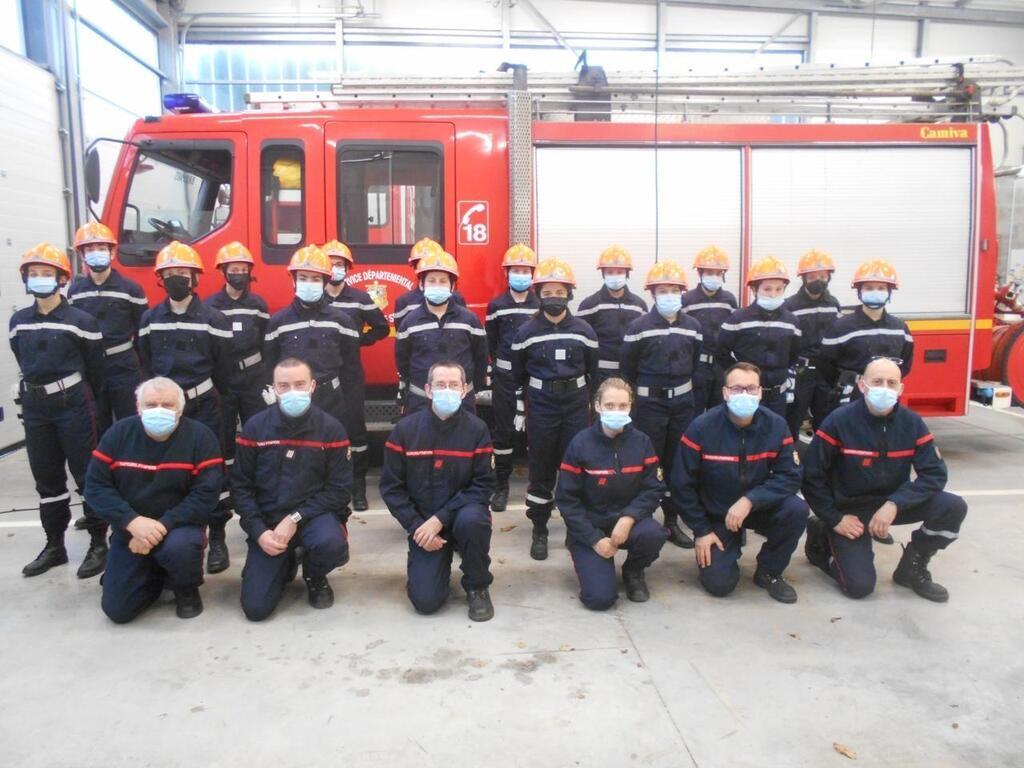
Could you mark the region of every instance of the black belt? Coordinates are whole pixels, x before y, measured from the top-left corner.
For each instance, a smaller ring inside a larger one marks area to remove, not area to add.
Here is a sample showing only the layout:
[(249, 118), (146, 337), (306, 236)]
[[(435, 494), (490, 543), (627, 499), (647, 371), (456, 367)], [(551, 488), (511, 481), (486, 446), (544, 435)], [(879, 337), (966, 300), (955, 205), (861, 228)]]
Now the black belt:
[(586, 386), (585, 376), (547, 380), (542, 380), (532, 376), (529, 381), (530, 386), (537, 389), (558, 394), (570, 392), (582, 389)]

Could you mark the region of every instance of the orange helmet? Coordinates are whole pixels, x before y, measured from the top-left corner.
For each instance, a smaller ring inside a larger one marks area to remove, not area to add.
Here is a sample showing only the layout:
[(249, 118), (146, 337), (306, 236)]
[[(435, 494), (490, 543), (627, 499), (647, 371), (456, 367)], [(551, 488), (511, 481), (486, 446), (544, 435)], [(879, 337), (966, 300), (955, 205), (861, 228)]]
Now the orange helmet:
[(354, 258), (348, 246), (337, 240), (330, 240), (322, 245), (321, 249), (329, 258), (334, 257), (339, 257), (347, 261), (349, 265), (354, 265)]
[(315, 245), (308, 245), (295, 251), (289, 262), (287, 270), (293, 273), (300, 270), (316, 273), (330, 278), (332, 270), (330, 259), (325, 252)]
[(704, 269), (725, 270), (729, 270), (729, 259), (726, 253), (713, 244), (698, 252), (694, 260), (693, 265), (693, 269)]
[(245, 263), (254, 266), (255, 262), (250, 252), (245, 245), (237, 241), (233, 241), (219, 248), (216, 254), (215, 259), (215, 267), (220, 268), (232, 263)]
[(62, 251), (46, 242), (41, 242), (24, 253), (21, 257), (19, 269), (24, 277), (27, 267), (32, 264), (36, 264), (55, 267), (69, 278), (71, 277), (71, 266), (67, 255)]
[(426, 256), (431, 254), (444, 253), (444, 248), (434, 240), (424, 237), (412, 246), (408, 260), (408, 264), (415, 267), (417, 262)]
[(176, 241), (172, 241), (162, 248), (156, 257), (154, 272), (158, 273), (162, 270), (175, 267), (184, 267), (196, 270), (199, 273), (203, 273), (204, 269), (203, 263), (198, 253), (189, 245)]
[(686, 291), (687, 285), (685, 271), (674, 261), (667, 260), (656, 263), (652, 266), (647, 275), (645, 286), (646, 289), (651, 289), (659, 285), (676, 285)]
[(566, 262), (556, 259), (546, 259), (538, 264), (534, 276), (534, 285), (537, 286), (544, 283), (560, 283), (573, 288), (577, 286), (572, 268)]
[(629, 270), (633, 270), (633, 263), (631, 255), (623, 246), (617, 244), (608, 247), (603, 250), (600, 255), (597, 262), (597, 269), (612, 268), (621, 268)]
[(889, 284), (894, 290), (899, 288), (898, 274), (890, 263), (881, 259), (875, 259), (859, 265), (851, 282), (851, 287), (856, 288), (859, 284), (867, 282), (879, 282)]
[(506, 251), (502, 259), (501, 267), (506, 268), (522, 266), (536, 268), (538, 263), (538, 258), (535, 252), (528, 246), (521, 244), (515, 244)]
[(74, 247), (76, 250), (90, 244), (105, 243), (113, 246), (117, 246), (117, 241), (108, 227), (100, 222), (96, 221), (89, 221), (77, 229), (74, 239)]
[(431, 271), (441, 271), (450, 274), (454, 280), (459, 277), (459, 271), (457, 263), (453, 256), (443, 251), (436, 253), (431, 253), (420, 258), (415, 269), (417, 276), (424, 274)]
[(813, 249), (804, 254), (800, 259), (798, 265), (797, 275), (801, 276), (807, 273), (819, 271), (827, 271), (834, 272), (836, 268), (833, 260), (827, 253)]
[(768, 279), (780, 279), (784, 281), (788, 284), (790, 280), (788, 273), (784, 264), (777, 258), (773, 256), (767, 256), (754, 263), (747, 276), (747, 284), (750, 285), (757, 282)]

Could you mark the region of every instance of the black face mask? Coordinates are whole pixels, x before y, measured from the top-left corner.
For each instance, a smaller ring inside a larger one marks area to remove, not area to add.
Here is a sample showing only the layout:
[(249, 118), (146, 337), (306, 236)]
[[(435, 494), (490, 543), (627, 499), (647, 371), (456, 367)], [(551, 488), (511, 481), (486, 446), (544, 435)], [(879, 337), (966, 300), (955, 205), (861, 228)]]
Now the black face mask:
[(178, 275), (163, 277), (163, 285), (168, 295), (172, 300), (181, 301), (190, 295), (192, 291), (192, 278)]
[(805, 287), (808, 293), (815, 295), (823, 294), (827, 290), (828, 282), (824, 280), (816, 280), (805, 283)]
[(240, 291), (244, 291), (249, 288), (252, 278), (251, 274), (245, 273), (230, 273), (226, 275), (226, 281), (233, 289)]
[(566, 310), (568, 303), (568, 298), (564, 297), (548, 297), (540, 299), (541, 308), (544, 313), (553, 316), (557, 316)]

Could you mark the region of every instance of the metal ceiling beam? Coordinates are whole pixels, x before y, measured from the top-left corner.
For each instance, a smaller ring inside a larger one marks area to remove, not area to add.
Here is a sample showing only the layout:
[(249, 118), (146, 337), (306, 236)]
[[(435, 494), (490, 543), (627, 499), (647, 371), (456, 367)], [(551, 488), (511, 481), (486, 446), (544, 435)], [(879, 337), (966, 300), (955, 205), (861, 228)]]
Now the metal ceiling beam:
[(572, 53), (578, 59), (580, 54), (561, 34), (558, 30), (541, 12), (531, 0), (518, 0), (524, 6), (535, 16), (537, 20), (547, 28), (551, 33), (560, 46)]

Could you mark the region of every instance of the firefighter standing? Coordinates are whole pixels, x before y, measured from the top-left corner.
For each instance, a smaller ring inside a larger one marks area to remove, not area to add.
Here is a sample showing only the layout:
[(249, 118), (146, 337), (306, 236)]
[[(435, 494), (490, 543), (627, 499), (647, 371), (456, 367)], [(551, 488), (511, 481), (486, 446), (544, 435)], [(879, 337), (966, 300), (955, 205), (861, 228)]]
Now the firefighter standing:
[(816, 516), (809, 524), (805, 552), (809, 561), (836, 580), (848, 597), (863, 598), (874, 590), (876, 579), (871, 538), (888, 538), (890, 526), (922, 522), (913, 532), (892, 579), (930, 601), (947, 602), (948, 590), (932, 581), (927, 565), (935, 553), (955, 542), (968, 509), (962, 497), (946, 492), (947, 468), (924, 421), (914, 412), (897, 404), (903, 387), (900, 368), (891, 360), (881, 358), (869, 364), (858, 381), (861, 398), (836, 410), (824, 420), (805, 456), (803, 492)]
[(713, 596), (722, 597), (734, 591), (740, 576), (738, 564), (746, 528), (764, 535), (766, 539), (758, 555), (753, 582), (780, 603), (795, 603), (798, 594), (782, 576), (807, 525), (808, 507), (796, 494), (800, 489), (800, 470), (794, 458), (793, 441), (784, 418), (759, 404), (761, 391), (758, 367), (741, 361), (725, 372), (724, 402), (697, 418), (685, 433), (675, 457), (671, 484), (684, 518), (696, 536), (695, 551), (702, 586)]
[(494, 420), (493, 440), (496, 469), (496, 491), (489, 504), (492, 511), (501, 512), (506, 509), (509, 495), (509, 481), (513, 466), (514, 439), (518, 423), (524, 418), (522, 393), (512, 376), (512, 345), (518, 328), (538, 311), (540, 304), (531, 288), (538, 257), (528, 246), (517, 244), (507, 250), (500, 264), (506, 273), (508, 291), (493, 299), (488, 306), (485, 322), (491, 365), (491, 383)]
[(600, 421), (577, 434), (570, 443), (561, 464), (555, 500), (567, 528), (567, 543), (580, 584), (580, 601), (591, 610), (607, 610), (619, 597), (613, 558), (620, 548), (629, 551), (622, 568), (622, 576), (628, 599), (634, 602), (646, 602), (649, 598), (644, 572), (658, 557), (667, 537), (666, 530), (654, 520), (653, 513), (666, 491), (656, 449), (645, 433), (631, 426), (632, 391), (624, 380), (612, 376), (598, 387), (594, 405)]
[(905, 322), (887, 312), (885, 306), (891, 299), (893, 290), (899, 289), (898, 275), (892, 265), (883, 260), (875, 259), (859, 266), (851, 283), (862, 305), (852, 312), (838, 319), (822, 338), (819, 362), (819, 374), (830, 391), (828, 411), (861, 397), (856, 379), (871, 360), (877, 357), (888, 357), (898, 363), (903, 379), (910, 373), (913, 360), (913, 339)]
[[(63, 540), (71, 515), (65, 463), (80, 494), (84, 493), (87, 464), (97, 439), (95, 406), (92, 392), (101, 389), (103, 370), (103, 337), (95, 317), (70, 305), (58, 291), (71, 277), (71, 265), (65, 253), (46, 243), (39, 244), (22, 255), (19, 269), (27, 292), (34, 297), (33, 305), (13, 312), (9, 325), (10, 345), (21, 371), (20, 394), (28, 460), (40, 501), (40, 517), (47, 544), (35, 559), (23, 568), (23, 576), (36, 576), (69, 561)], [(77, 574), (81, 579), (102, 573), (107, 555), (106, 524), (85, 502), (84, 512), (91, 543)]]
[(737, 307), (736, 297), (723, 287), (725, 275), (729, 267), (728, 255), (713, 245), (702, 250), (696, 255), (693, 265), (699, 275), (699, 285), (683, 295), (683, 312), (700, 322), (703, 339), (699, 363), (693, 374), (694, 415), (699, 415), (709, 408), (721, 403), (722, 369), (716, 356), (717, 340), (721, 325)]
[(783, 306), (798, 319), (802, 334), (796, 369), (796, 379), (793, 402), (789, 406), (787, 419), (794, 439), (798, 438), (800, 428), (809, 410), (813, 429), (817, 428), (827, 412), (827, 402), (828, 392), (818, 374), (818, 362), (822, 338), (841, 314), (840, 302), (827, 290), (836, 266), (828, 254), (812, 249), (802, 256), (799, 262), (797, 274), (802, 280), (802, 285), (798, 292), (786, 300)]
[(548, 525), (553, 503), (553, 491), (559, 465), (572, 438), (589, 424), (588, 387), (597, 375), (598, 341), (593, 329), (584, 321), (572, 315), (567, 308), (576, 282), (571, 267), (562, 260), (548, 259), (539, 263), (534, 274), (534, 285), (542, 311), (521, 326), (511, 347), (513, 380), (517, 386), (524, 387), (526, 393), (529, 481), (526, 500), (527, 515), (534, 525), (530, 553), (532, 559), (543, 560), (548, 557)]
[(583, 319), (592, 327), (598, 339), (599, 345), (597, 378), (592, 386), (598, 386), (606, 377), (618, 375), (620, 368), (620, 352), (628, 324), (647, 312), (646, 302), (628, 289), (627, 281), (633, 268), (632, 255), (621, 245), (613, 245), (603, 250), (598, 259), (597, 268), (602, 274), (603, 285), (598, 291), (582, 300), (576, 312), (576, 317)]
[(717, 354), (724, 369), (734, 362), (748, 362), (760, 368), (762, 405), (785, 418), (795, 384), (795, 369), (800, 349), (801, 332), (797, 319), (783, 307), (785, 288), (790, 281), (785, 266), (775, 257), (769, 256), (753, 264), (746, 282), (756, 298), (754, 304), (734, 311), (722, 325), (717, 341)]
[(86, 274), (75, 278), (68, 289), (68, 303), (96, 318), (103, 336), (104, 358), (104, 372), (102, 385), (95, 395), (98, 434), (102, 435), (114, 420), (136, 414), (135, 390), (141, 381), (140, 366), (135, 344), (141, 318), (148, 306), (146, 297), (139, 284), (123, 276), (110, 266), (118, 243), (108, 227), (92, 220), (79, 228), (75, 235), (75, 248), (87, 267)]
[(426, 303), (412, 309), (400, 323), (396, 339), (395, 351), (398, 374), (407, 387), (403, 415), (428, 407), (430, 400), (425, 390), (427, 374), (433, 364), (442, 360), (450, 360), (459, 364), (465, 372), (469, 383), (463, 408), (475, 413), (475, 393), (486, 384), (487, 352), (486, 333), (478, 317), (472, 311), (452, 301), (452, 293), (459, 275), (458, 265), (452, 256), (443, 252), (428, 255), (419, 260), (416, 268)]
[[(345, 244), (332, 239), (321, 248), (331, 260), (331, 276), (325, 288), (331, 306), (344, 312), (356, 323), (360, 332), (360, 347), (370, 346), (380, 340), (388, 337), (390, 330), (387, 319), (368, 293), (346, 283), (346, 277), (355, 263), (350, 249)], [(360, 355), (357, 359), (358, 365), (351, 370), (346, 370), (344, 426), (351, 442), (353, 478), (351, 493), (353, 510), (361, 512), (369, 508), (366, 493), (366, 478), (369, 462), (367, 429), (365, 419), (365, 373)]]
[[(425, 299), (421, 284), (417, 284), (414, 288), (399, 296), (396, 301), (393, 321), (396, 329), (408, 313), (418, 306), (423, 306)], [(412, 246), (408, 260), (409, 266), (419, 275), (417, 268), (420, 260), (424, 257), (430, 255), (436, 256), (441, 253), (445, 253), (444, 248), (437, 242), (429, 238), (423, 238)], [(451, 301), (456, 304), (465, 307), (465, 300), (459, 292), (452, 290)]]
[[(202, 303), (194, 293), (204, 269), (201, 258), (192, 247), (173, 240), (157, 254), (154, 270), (167, 294), (167, 299), (146, 311), (140, 323), (139, 340), (140, 361), (146, 378), (165, 377), (176, 382), (185, 393), (184, 415), (201, 423), (222, 440), (221, 393), (229, 393), (231, 386), (232, 339), (231, 322), (218, 311)], [(218, 509), (210, 516), (207, 570), (212, 574), (226, 570), (230, 561), (225, 539), (225, 529), (231, 513), (226, 477)]]
[(416, 611), (427, 615), (438, 611), (448, 598), (453, 552), (458, 551), (461, 559), (462, 585), (467, 595), (469, 619), (486, 622), (495, 615), (488, 588), (492, 581), (489, 551), (492, 529), (487, 503), (494, 489), (493, 451), (487, 424), (461, 406), (469, 393), (465, 372), (455, 361), (440, 361), (431, 366), (424, 383), (431, 406), (401, 418), (385, 444), (380, 493), (390, 512), (408, 533), (407, 593)]
[[(650, 312), (631, 322), (627, 330), (621, 352), (622, 377), (636, 389), (636, 402), (634, 410), (636, 428), (650, 437), (662, 467), (669, 467), (682, 435), (694, 417), (693, 396), (693, 376), (701, 356), (702, 334), (699, 322), (682, 312), (682, 294), (686, 289), (685, 273), (674, 261), (663, 261), (654, 265), (648, 273), (645, 287), (651, 291), (655, 306)], [(679, 506), (668, 491), (661, 503), (670, 541), (678, 547), (693, 548), (693, 541), (678, 524)]]

